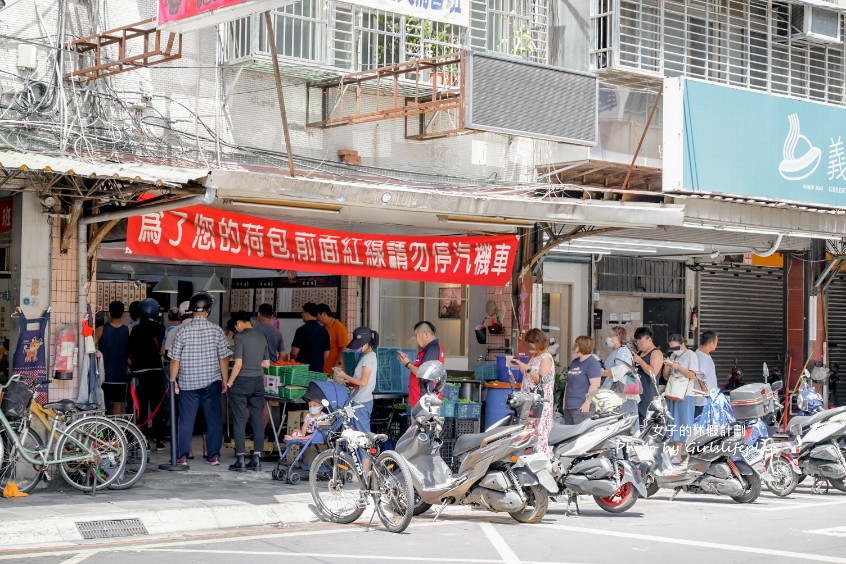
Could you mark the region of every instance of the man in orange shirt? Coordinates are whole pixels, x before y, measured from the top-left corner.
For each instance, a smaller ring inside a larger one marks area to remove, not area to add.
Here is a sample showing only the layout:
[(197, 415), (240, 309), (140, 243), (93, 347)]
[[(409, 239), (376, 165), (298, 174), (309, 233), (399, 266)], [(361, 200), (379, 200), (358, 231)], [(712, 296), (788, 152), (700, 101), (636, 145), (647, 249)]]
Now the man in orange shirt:
[(342, 351), (346, 348), (350, 341), (348, 330), (344, 324), (333, 316), (331, 308), (326, 304), (322, 303), (318, 305), (318, 312), (317, 319), (324, 327), (329, 334), (330, 340), (330, 348), (328, 356), (325, 361), (324, 370), (328, 375), (332, 375), (332, 368), (337, 365), (341, 358)]

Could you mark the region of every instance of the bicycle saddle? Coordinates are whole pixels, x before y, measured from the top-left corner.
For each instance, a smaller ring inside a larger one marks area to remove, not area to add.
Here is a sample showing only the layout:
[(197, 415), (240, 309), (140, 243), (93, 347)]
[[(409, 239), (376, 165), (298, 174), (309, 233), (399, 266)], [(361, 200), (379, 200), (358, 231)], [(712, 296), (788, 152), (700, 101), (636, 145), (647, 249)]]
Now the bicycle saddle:
[(69, 399), (65, 399), (59, 401), (46, 403), (43, 407), (46, 409), (50, 409), (59, 413), (67, 413), (72, 412), (77, 410), (76, 403)]

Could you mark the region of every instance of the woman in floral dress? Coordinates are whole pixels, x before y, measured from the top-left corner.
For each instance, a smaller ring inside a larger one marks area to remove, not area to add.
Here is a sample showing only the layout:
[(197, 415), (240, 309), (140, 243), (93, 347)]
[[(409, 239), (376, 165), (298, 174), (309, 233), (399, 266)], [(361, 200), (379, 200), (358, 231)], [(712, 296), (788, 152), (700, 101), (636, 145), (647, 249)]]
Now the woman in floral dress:
[(511, 362), (519, 367), (523, 375), (521, 391), (526, 392), (536, 392), (549, 401), (545, 403), (541, 418), (534, 423), (539, 438), (535, 446), (537, 452), (541, 452), (552, 458), (548, 443), (548, 438), (553, 422), (553, 415), (554, 373), (555, 369), (553, 357), (548, 351), (549, 341), (546, 335), (539, 329), (535, 328), (528, 331), (525, 338), (530, 354), (529, 363), (524, 363), (515, 359)]

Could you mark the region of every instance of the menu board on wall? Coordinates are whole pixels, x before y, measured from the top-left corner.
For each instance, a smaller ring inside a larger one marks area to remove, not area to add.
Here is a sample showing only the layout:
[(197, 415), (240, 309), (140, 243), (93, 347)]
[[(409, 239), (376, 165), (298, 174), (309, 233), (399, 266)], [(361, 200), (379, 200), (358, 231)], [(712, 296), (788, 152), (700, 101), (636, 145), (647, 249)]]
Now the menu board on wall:
[(137, 286), (131, 281), (98, 281), (96, 284), (96, 311), (108, 311), (109, 304), (114, 301), (121, 301), (127, 309), (132, 302), (143, 300), (146, 296), (146, 289), (143, 285)]
[[(253, 312), (261, 303), (270, 303), (279, 317), (299, 318), (302, 305), (308, 302), (328, 304), (335, 312), (340, 308), (340, 295), (341, 276), (322, 276), (317, 277), (297, 278), (298, 277), (275, 278), (233, 279), (230, 297), (230, 311), (236, 311), (240, 309)], [(249, 292), (250, 307), (241, 307), (247, 305), (246, 292)]]
[(249, 312), (253, 312), (253, 302), (255, 290), (251, 288), (241, 289), (237, 289), (233, 288), (230, 293), (230, 312), (244, 311)]

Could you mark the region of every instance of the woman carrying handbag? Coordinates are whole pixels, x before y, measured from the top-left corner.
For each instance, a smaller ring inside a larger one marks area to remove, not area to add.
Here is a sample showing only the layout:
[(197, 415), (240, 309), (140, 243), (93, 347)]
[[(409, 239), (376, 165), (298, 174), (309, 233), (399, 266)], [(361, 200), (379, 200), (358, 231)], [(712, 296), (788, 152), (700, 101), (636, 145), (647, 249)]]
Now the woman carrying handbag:
[(687, 461), (687, 454), (684, 448), (685, 444), (692, 434), (695, 407), (694, 388), (697, 382), (698, 360), (695, 353), (686, 348), (683, 338), (676, 334), (668, 337), (670, 356), (665, 362), (665, 375), (667, 379), (667, 385), (664, 394), (668, 406), (668, 410), (674, 419), (674, 425), (669, 428), (669, 439), (674, 445), (677, 450), (680, 463), (684, 465)]
[[(626, 328), (618, 325), (611, 328), (605, 344), (613, 350), (606, 359), (602, 373), (604, 378), (601, 388), (612, 389), (624, 395), (625, 401), (621, 409), (621, 413), (629, 413), (638, 414), (638, 405), (642, 389), (639, 376), (636, 371), (626, 369), (624, 375), (621, 369), (614, 370), (615, 366), (625, 367), (634, 365), (632, 352), (626, 347), (627, 335)], [(640, 428), (637, 417), (632, 424), (632, 435), (636, 434)], [(618, 363), (618, 359), (623, 362)], [(612, 372), (617, 372), (617, 376)]]

